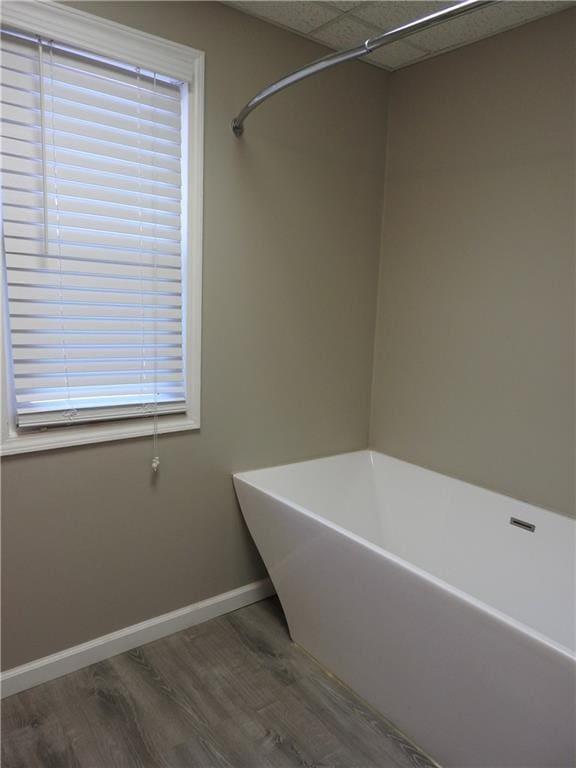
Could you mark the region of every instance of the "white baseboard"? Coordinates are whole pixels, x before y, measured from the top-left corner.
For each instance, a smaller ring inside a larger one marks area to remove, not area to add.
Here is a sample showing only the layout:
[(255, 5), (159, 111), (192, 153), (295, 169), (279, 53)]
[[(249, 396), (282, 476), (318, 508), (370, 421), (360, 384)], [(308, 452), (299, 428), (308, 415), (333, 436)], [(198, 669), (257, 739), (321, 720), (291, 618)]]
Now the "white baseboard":
[(54, 654), (8, 670), (2, 673), (0, 677), (2, 698), (54, 679), (139, 646), (153, 641), (256, 602), (275, 593), (269, 578), (214, 596), (205, 600), (125, 628)]

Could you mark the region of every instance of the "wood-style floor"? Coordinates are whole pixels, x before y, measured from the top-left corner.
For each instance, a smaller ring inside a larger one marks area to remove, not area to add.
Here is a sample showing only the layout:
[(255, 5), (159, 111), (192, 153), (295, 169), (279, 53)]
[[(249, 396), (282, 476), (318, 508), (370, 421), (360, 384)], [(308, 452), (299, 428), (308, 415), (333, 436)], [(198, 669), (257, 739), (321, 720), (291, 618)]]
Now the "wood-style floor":
[(287, 768), (295, 766), (310, 768), (431, 768), (434, 764), (373, 710), (315, 663), (306, 653), (290, 642), (283, 616), (275, 599), (270, 599), (141, 647), (4, 700), (2, 710), (3, 729), (2, 768)]

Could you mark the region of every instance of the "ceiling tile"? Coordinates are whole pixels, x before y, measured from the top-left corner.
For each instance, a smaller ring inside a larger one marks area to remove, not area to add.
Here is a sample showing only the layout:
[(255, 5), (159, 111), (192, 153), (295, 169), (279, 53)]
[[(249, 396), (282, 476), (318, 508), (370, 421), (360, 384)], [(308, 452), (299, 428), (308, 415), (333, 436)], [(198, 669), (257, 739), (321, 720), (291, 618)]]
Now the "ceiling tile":
[(541, 0), (534, 2), (527, 0), (514, 0), (506, 2), (501, 2), (433, 27), (411, 36), (409, 41), (418, 47), (435, 52), (467, 44), (534, 19), (560, 10), (571, 5), (571, 2), (548, 2)]
[(339, 11), (328, 2), (312, 2), (293, 0), (289, 2), (234, 2), (229, 4), (237, 9), (271, 22), (281, 25), (302, 33), (307, 33), (339, 16)]
[[(288, 0), (278, 2), (244, 1), (225, 3), (240, 10), (292, 30), (338, 50), (358, 45), (367, 39), (443, 8), (455, 4), (457, 0), (364, 0), (355, 2)], [(464, 45), (575, 5), (575, 0), (502, 0), (492, 5), (438, 25), (378, 50), (362, 60), (391, 69), (396, 69), (422, 58), (419, 51), (423, 51), (429, 56)]]
[(345, 12), (349, 11), (353, 8), (363, 4), (362, 2), (351, 2), (340, 0), (335, 0), (330, 2), (330, 4), (337, 7), (340, 11)]
[(416, 19), (421, 18), (454, 4), (454, 0), (450, 2), (433, 2), (425, 0), (388, 0), (383, 2), (368, 2), (360, 4), (354, 11), (354, 15), (376, 25), (384, 31), (396, 28)]
[(378, 29), (350, 15), (343, 15), (331, 23), (317, 31), (312, 33), (313, 39), (317, 40), (337, 49), (343, 49), (355, 46), (374, 36), (379, 33)]
[(401, 40), (378, 49), (362, 60), (385, 67), (392, 70), (413, 63), (418, 60), (427, 55), (427, 52), (416, 48)]

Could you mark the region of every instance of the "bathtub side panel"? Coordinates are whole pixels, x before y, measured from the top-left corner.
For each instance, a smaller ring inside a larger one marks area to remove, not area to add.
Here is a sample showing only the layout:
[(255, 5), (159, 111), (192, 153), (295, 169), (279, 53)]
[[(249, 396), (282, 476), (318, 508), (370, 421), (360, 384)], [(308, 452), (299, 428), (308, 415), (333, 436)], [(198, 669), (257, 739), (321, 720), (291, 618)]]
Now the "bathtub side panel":
[(568, 768), (576, 763), (574, 726), (576, 681), (574, 661), (502, 622), (382, 554), (351, 539), (245, 483), (235, 483), (243, 513), (280, 597), (293, 638), (447, 768), (519, 768)]
[[(380, 511), (382, 547), (541, 633), (576, 651), (576, 521), (560, 515), (383, 455), (373, 452), (374, 478)], [(511, 524), (512, 518), (534, 525), (533, 533)]]

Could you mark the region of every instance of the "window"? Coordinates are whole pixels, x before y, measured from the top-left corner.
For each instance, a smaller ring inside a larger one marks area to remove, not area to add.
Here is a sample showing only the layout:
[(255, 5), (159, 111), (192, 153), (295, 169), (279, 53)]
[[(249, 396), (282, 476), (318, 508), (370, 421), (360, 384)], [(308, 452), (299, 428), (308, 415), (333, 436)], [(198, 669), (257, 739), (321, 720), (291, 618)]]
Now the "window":
[[(4, 307), (6, 360), (3, 450), (8, 453), (145, 434), (150, 431), (146, 416), (158, 415), (161, 432), (199, 427), (199, 400), (201, 220), (201, 53), (80, 13), (40, 3), (3, 14), (2, 45), (2, 190)], [(115, 51), (127, 52), (122, 62), (110, 54)], [(89, 30), (89, 49), (82, 44)]]

